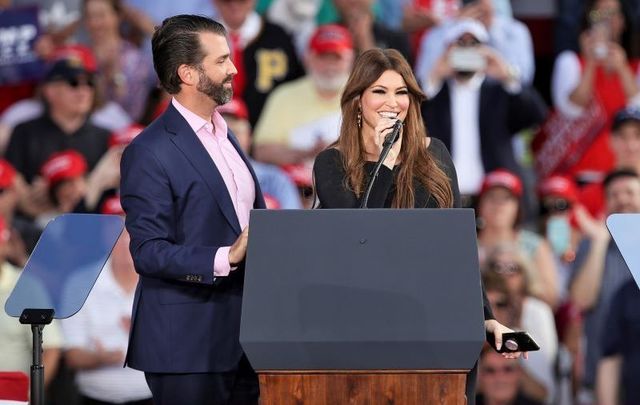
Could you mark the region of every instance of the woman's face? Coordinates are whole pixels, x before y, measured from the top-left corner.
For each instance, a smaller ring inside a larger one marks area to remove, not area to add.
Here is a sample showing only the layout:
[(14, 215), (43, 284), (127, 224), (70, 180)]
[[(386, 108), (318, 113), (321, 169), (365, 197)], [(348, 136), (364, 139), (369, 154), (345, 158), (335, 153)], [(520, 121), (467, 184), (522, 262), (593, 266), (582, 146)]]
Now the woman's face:
[(597, 21), (604, 23), (610, 32), (609, 33), (610, 38), (617, 42), (620, 39), (625, 27), (624, 17), (619, 0), (599, 0), (594, 5), (590, 13), (590, 18), (592, 22)]
[(508, 260), (501, 260), (496, 262), (494, 269), (500, 276), (504, 278), (510, 296), (514, 298), (519, 296), (523, 290), (525, 281), (524, 270), (516, 261)]
[(112, 36), (113, 34), (118, 32), (119, 20), (119, 16), (113, 7), (111, 2), (107, 0), (88, 0), (85, 5), (85, 13), (84, 18), (86, 27), (92, 39), (95, 40), (102, 37)]
[(372, 133), (381, 117), (394, 118), (404, 121), (407, 115), (408, 109), (410, 105), (410, 99), (407, 86), (403, 78), (398, 72), (391, 70), (387, 70), (373, 83), (363, 92), (361, 103), (363, 132), (368, 132)]
[(56, 191), (56, 197), (58, 201), (58, 209), (62, 212), (71, 212), (76, 205), (83, 199), (86, 194), (87, 186), (85, 178), (81, 176), (66, 180), (64, 180), (58, 187)]
[(484, 221), (486, 226), (494, 228), (504, 229), (513, 227), (516, 221), (519, 203), (517, 198), (508, 190), (502, 187), (495, 187), (486, 191), (481, 197), (479, 205), (479, 215)]

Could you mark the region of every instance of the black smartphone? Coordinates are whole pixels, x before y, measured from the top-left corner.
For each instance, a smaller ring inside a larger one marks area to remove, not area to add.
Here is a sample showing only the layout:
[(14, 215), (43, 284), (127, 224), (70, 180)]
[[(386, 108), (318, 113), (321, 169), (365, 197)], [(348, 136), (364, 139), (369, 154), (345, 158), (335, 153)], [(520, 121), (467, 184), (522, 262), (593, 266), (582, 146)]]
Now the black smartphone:
[(493, 333), (487, 332), (487, 340), (492, 347), (499, 353), (522, 351), (528, 352), (541, 350), (539, 346), (528, 333), (524, 331), (514, 332), (504, 333), (502, 336), (503, 345), (498, 351), (495, 346), (495, 338)]

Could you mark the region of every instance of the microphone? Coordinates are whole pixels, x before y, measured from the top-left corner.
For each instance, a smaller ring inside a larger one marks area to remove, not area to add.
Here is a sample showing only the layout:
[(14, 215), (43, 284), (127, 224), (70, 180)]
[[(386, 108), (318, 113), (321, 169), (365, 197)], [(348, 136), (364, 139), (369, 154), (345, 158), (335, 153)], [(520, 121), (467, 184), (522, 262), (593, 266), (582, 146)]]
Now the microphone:
[[(393, 144), (399, 139), (400, 131), (400, 129), (403, 124), (403, 123), (399, 118), (395, 123), (393, 127), (393, 130), (386, 136), (384, 141), (383, 144), (383, 151), (384, 153), (384, 148), (388, 148), (390, 149)], [(388, 155), (388, 150), (387, 153)], [(381, 155), (382, 157), (382, 152)], [(385, 157), (386, 159), (386, 154)]]
[(360, 207), (361, 208), (367, 208), (368, 199), (372, 190), (373, 185), (381, 167), (383, 163), (390, 151), (393, 145), (399, 138), (400, 132), (403, 123), (399, 118), (395, 123), (392, 130), (385, 138), (383, 142), (383, 148), (380, 154), (380, 156), (374, 168), (371, 173)]

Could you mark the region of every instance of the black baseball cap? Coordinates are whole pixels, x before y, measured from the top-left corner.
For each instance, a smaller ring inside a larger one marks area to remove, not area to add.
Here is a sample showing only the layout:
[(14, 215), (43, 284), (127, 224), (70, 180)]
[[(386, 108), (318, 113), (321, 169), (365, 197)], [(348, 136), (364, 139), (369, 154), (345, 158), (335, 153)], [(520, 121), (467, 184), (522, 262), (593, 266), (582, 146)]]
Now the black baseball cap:
[(624, 124), (630, 121), (636, 122), (636, 123), (640, 124), (640, 108), (636, 107), (627, 107), (620, 110), (615, 114), (612, 124), (611, 130), (616, 131)]
[(58, 81), (60, 80), (65, 81), (76, 78), (83, 75), (90, 75), (96, 72), (96, 65), (95, 60), (91, 52), (88, 48), (80, 46), (70, 46), (56, 50), (55, 54), (46, 71), (44, 78), (44, 82)]

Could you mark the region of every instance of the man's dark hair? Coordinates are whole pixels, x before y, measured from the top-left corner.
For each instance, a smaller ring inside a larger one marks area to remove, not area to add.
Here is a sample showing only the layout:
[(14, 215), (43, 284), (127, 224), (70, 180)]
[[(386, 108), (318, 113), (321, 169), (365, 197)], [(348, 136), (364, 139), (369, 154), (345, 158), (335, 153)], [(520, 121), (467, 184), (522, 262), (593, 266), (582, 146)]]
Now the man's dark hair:
[(157, 27), (152, 38), (152, 49), (154, 66), (162, 87), (170, 94), (179, 93), (182, 82), (178, 74), (178, 67), (183, 64), (196, 67), (200, 64), (206, 55), (203, 52), (198, 34), (204, 32), (210, 32), (226, 37), (226, 30), (221, 24), (207, 17), (195, 15), (177, 15), (164, 20), (161, 26)]
[(606, 191), (611, 183), (619, 179), (624, 178), (633, 178), (640, 181), (640, 177), (635, 170), (629, 169), (623, 168), (625, 169), (617, 169), (612, 171), (608, 173), (603, 181), (603, 186)]

